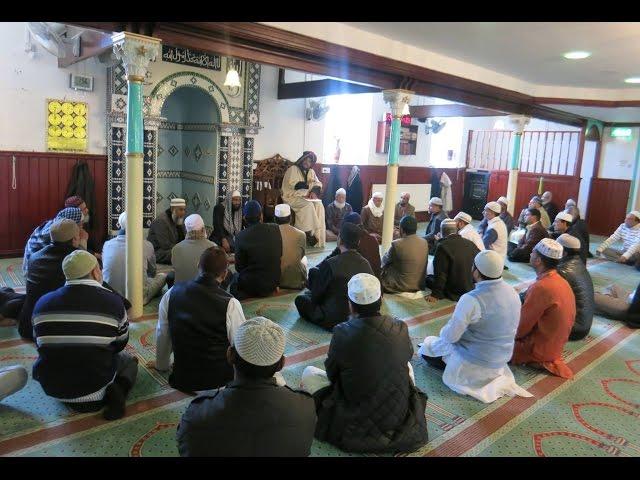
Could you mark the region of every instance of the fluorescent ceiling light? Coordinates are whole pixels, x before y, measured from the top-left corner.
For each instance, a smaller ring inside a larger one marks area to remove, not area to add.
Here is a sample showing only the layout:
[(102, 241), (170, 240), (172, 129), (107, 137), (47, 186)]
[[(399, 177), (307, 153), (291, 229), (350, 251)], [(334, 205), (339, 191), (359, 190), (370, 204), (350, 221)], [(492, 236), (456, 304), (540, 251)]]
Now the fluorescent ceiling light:
[(591, 52), (581, 51), (573, 51), (563, 54), (564, 58), (569, 59), (582, 59), (587, 58), (591, 56)]
[(640, 83), (640, 77), (632, 77), (625, 79), (626, 84), (627, 83), (634, 84)]

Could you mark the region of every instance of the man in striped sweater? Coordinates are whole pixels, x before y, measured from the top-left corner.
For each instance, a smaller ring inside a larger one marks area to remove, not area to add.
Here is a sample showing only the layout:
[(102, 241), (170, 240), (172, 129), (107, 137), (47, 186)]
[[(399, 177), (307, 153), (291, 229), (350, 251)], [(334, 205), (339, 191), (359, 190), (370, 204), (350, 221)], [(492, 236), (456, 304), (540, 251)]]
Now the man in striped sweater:
[[(596, 250), (596, 255), (601, 255), (607, 259), (613, 261), (620, 263), (625, 263), (631, 265), (640, 260), (640, 211), (630, 211), (625, 218), (625, 222), (618, 227), (615, 232), (600, 245)], [(622, 247), (614, 248), (610, 246), (619, 241), (623, 241)]]
[(128, 341), (128, 323), (124, 304), (121, 297), (102, 286), (102, 274), (95, 256), (83, 250), (75, 250), (64, 258), (62, 267), (66, 280), (65, 285), (41, 297), (36, 304), (33, 314), (33, 328), (39, 356), (33, 367), (33, 376), (41, 385), (45, 393), (79, 412), (94, 412), (105, 406), (103, 417), (109, 421), (124, 416), (126, 397), (136, 380), (138, 360), (123, 351)]

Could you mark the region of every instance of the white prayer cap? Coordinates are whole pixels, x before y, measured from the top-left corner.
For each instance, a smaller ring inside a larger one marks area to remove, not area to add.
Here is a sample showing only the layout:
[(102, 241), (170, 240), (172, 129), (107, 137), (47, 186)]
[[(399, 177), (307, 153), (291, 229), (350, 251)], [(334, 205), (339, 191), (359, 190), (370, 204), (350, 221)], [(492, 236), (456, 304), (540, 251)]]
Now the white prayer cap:
[(632, 215), (636, 217), (639, 221), (640, 219), (640, 212), (636, 210), (629, 212), (628, 215)]
[(379, 192), (374, 192), (372, 196), (372, 198), (384, 198), (384, 197), (383, 193)]
[(118, 218), (118, 224), (119, 224), (121, 229), (126, 229), (127, 218), (127, 214), (126, 211), (120, 214)]
[(234, 345), (235, 349), (241, 358), (252, 365), (261, 366), (270, 366), (276, 364), (283, 356), (286, 342), (284, 330), (279, 325), (264, 317), (254, 317), (243, 322), (237, 329), (234, 338)]
[(538, 242), (534, 248), (537, 252), (544, 256), (548, 258), (555, 259), (561, 259), (563, 255), (563, 249), (562, 245), (555, 240), (548, 238), (544, 238)]
[(187, 231), (196, 231), (201, 230), (205, 227), (204, 222), (202, 218), (199, 214), (192, 214), (187, 216), (184, 222), (185, 227)]
[(277, 204), (275, 208), (275, 216), (279, 218), (282, 218), (287, 217), (291, 215), (291, 210), (290, 205), (286, 204)]
[(336, 192), (335, 194), (336, 196), (340, 194), (345, 195), (346, 195), (346, 190), (343, 188), (339, 188)]
[(565, 206), (575, 206), (577, 205), (575, 200), (573, 199), (568, 199), (566, 202)]
[(441, 206), (443, 206), (443, 202), (441, 198), (437, 197), (433, 197), (429, 200), (429, 204)]
[(231, 195), (231, 198), (238, 197), (242, 197), (241, 193), (239, 191), (235, 190), (234, 190)]
[(557, 242), (565, 248), (572, 249), (580, 249), (581, 243), (579, 239), (574, 236), (565, 233), (561, 235), (557, 238)]
[(573, 222), (573, 216), (570, 214), (564, 211), (560, 211), (556, 216), (556, 220), (562, 220), (569, 223)]
[(354, 303), (361, 305), (369, 305), (381, 298), (381, 286), (379, 280), (373, 275), (365, 273), (360, 273), (353, 276), (348, 283), (348, 298)]
[(172, 198), (170, 202), (170, 207), (186, 207), (186, 202), (184, 199), (180, 198)]
[(476, 267), (484, 276), (492, 279), (496, 279), (502, 277), (504, 266), (504, 260), (502, 256), (493, 250), (483, 250), (476, 255), (474, 259), (474, 263)]
[(505, 205), (508, 205), (508, 199), (506, 197), (502, 196), (498, 198), (497, 202), (501, 203)]
[(499, 203), (494, 201), (491, 201), (486, 204), (484, 208), (492, 211), (495, 213), (500, 214), (502, 210), (502, 209)]
[(461, 220), (469, 224), (472, 220), (472, 217), (468, 214), (464, 212), (460, 211), (454, 218), (454, 220)]

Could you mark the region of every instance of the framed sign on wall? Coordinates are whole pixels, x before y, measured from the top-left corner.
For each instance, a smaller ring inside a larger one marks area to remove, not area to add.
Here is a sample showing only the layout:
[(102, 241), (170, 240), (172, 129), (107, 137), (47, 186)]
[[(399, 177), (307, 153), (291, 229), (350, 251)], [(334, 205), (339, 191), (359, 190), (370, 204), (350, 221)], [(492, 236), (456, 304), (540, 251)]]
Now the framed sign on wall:
[(62, 100), (46, 99), (46, 113), (47, 117), (46, 130), (46, 139), (47, 151), (62, 152), (88, 152), (88, 103)]

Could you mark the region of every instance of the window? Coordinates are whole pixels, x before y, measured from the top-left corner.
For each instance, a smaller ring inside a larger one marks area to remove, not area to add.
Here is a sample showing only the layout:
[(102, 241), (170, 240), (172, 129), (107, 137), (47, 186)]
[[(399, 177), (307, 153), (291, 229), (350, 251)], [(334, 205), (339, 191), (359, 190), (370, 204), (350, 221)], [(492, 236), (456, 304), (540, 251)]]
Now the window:
[(340, 163), (357, 164), (367, 164), (370, 150), (372, 122), (373, 94), (361, 94), (339, 95), (327, 97), (326, 105), (330, 107), (325, 117), (325, 122), (323, 148), (323, 163), (335, 163), (335, 157), (338, 141), (340, 152)]
[(430, 151), (429, 162), (431, 166), (444, 168), (449, 167), (457, 168), (460, 164), (460, 149), (462, 140), (463, 128), (463, 119), (460, 117), (449, 117), (437, 120), (442, 121), (446, 121), (446, 125), (437, 133), (430, 133)]

